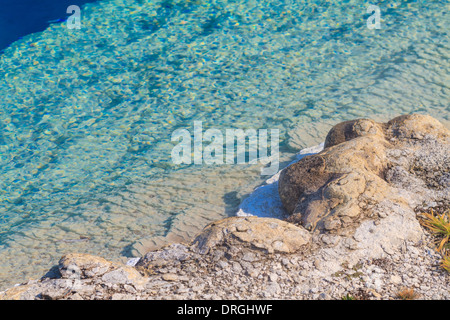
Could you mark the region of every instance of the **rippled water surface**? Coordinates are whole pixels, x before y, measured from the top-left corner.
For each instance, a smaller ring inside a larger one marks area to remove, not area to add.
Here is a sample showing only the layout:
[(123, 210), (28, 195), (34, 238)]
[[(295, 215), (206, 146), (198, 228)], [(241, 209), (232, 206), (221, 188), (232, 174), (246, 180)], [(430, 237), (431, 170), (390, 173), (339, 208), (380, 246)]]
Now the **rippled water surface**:
[(274, 1), (130, 0), (104, 0), (82, 6), (82, 30), (67, 29), (66, 23), (54, 23), (44, 31), (27, 36), (11, 45), (0, 57), (0, 288), (40, 276), (68, 252), (87, 252), (118, 261), (137, 254), (153, 245), (188, 239), (209, 222), (234, 214), (239, 202), (264, 178), (259, 175), (260, 165), (174, 166), (171, 160), (171, 134), (175, 129), (185, 128), (193, 132), (193, 121), (203, 121), (203, 129), (252, 128), (280, 129), (280, 150), (286, 158), (295, 150), (322, 142), (328, 129), (337, 122), (358, 117), (371, 117), (382, 121), (399, 114), (414, 112), (430, 114), (448, 125), (450, 118), (449, 106), (450, 6), (448, 1), (376, 1), (381, 10), (381, 29), (369, 29), (366, 22), (369, 17), (366, 1), (309, 1), (279, 0)]

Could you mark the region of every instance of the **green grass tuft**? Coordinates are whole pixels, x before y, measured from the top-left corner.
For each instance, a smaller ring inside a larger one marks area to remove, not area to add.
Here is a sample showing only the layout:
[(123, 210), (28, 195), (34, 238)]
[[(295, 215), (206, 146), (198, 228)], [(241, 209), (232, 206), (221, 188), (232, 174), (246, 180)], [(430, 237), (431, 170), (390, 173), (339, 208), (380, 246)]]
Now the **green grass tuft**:
[(450, 209), (441, 215), (435, 215), (432, 210), (431, 213), (422, 213), (422, 219), (421, 224), (432, 232), (436, 236), (437, 250), (444, 255), (441, 265), (446, 271), (450, 272), (450, 257), (447, 253), (450, 248), (450, 242), (449, 244), (450, 236)]

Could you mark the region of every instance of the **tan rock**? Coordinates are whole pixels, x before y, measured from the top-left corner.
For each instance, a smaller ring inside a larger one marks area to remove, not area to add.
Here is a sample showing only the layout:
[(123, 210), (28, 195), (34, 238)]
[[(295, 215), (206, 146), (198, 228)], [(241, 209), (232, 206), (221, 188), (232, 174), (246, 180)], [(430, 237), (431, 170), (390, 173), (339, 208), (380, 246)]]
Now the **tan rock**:
[(202, 253), (206, 253), (210, 250), (219, 245), (238, 246), (243, 246), (255, 249), (263, 250), (269, 253), (278, 252), (291, 253), (301, 250), (303, 246), (309, 242), (311, 235), (304, 229), (284, 221), (272, 218), (246, 217), (231, 217), (213, 223), (207, 226), (195, 239), (193, 243), (197, 250)]
[(369, 135), (374, 135), (380, 137), (380, 138), (384, 136), (383, 125), (369, 119), (357, 119), (343, 122), (336, 125), (330, 130), (325, 140), (325, 148), (327, 148), (358, 137)]
[[(386, 157), (385, 153), (386, 143), (373, 134), (356, 138), (345, 143), (341, 143), (327, 148), (319, 154), (306, 157), (293, 165), (282, 171), (279, 182), (279, 194), (284, 206), (292, 216), (288, 221), (299, 222), (307, 229), (314, 229), (318, 223), (320, 228), (330, 228), (334, 229), (341, 228), (342, 220), (338, 217), (351, 217), (357, 219), (360, 215), (360, 198), (369, 188), (379, 196), (385, 196), (388, 185), (381, 177), (386, 167), (387, 163), (383, 161)], [(334, 221), (326, 222), (326, 217)]]
[(62, 257), (59, 262), (59, 268), (63, 278), (70, 279), (101, 278), (104, 283), (115, 284), (132, 284), (136, 287), (141, 287), (146, 284), (146, 280), (135, 268), (112, 262), (100, 257), (87, 254), (75, 253), (71, 253)]
[[(438, 189), (446, 188), (445, 183), (448, 179), (450, 132), (433, 117), (418, 115), (407, 115), (395, 118), (387, 123), (379, 123), (366, 119), (348, 121), (335, 125), (327, 135), (324, 150), (317, 154), (308, 156), (285, 169), (280, 174), (278, 190), (283, 205), (291, 216), (287, 220), (301, 225), (308, 229), (316, 229), (348, 234), (353, 227), (357, 226), (359, 220), (371, 212), (367, 209), (386, 199), (401, 206), (414, 205), (414, 192), (404, 193), (398, 192), (398, 188), (418, 184), (410, 181), (423, 181), (419, 184), (435, 185)], [(424, 189), (420, 191), (425, 197), (428, 191)], [(401, 175), (408, 176), (409, 180), (401, 179)], [(445, 204), (449, 200), (444, 198)]]
[(176, 281), (178, 280), (178, 276), (176, 274), (168, 273), (162, 275), (162, 279), (166, 281)]
[(450, 138), (450, 131), (442, 124), (439, 121), (428, 115), (413, 114), (411, 115), (403, 115), (390, 120), (387, 124), (386, 132), (388, 136), (394, 137), (400, 139), (422, 139), (428, 136), (444, 141), (448, 141)]
[(95, 256), (87, 254), (75, 253), (70, 253), (62, 257), (59, 262), (59, 269), (63, 278), (74, 278), (78, 279), (83, 278), (88, 278), (101, 275), (113, 269), (118, 267), (118, 265), (100, 257)]
[(102, 275), (101, 279), (104, 283), (113, 284), (129, 284), (133, 285), (137, 289), (143, 289), (143, 287), (147, 282), (149, 280), (142, 276), (135, 268), (128, 266), (122, 266), (109, 272)]
[(21, 285), (19, 286), (13, 287), (5, 291), (1, 292), (0, 293), (0, 300), (21, 300), (24, 293), (26, 293), (30, 286), (28, 285)]

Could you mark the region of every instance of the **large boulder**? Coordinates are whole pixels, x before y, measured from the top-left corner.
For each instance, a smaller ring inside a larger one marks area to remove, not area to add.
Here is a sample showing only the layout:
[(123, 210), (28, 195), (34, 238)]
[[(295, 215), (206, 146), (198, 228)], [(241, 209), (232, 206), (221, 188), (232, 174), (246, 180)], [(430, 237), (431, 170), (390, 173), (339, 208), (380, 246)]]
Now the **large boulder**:
[(310, 240), (311, 236), (308, 231), (303, 228), (281, 220), (273, 218), (247, 217), (230, 217), (225, 219), (212, 223), (205, 228), (193, 241), (193, 246), (195, 250), (201, 253), (208, 253), (218, 246), (239, 247), (245, 247), (252, 249), (261, 250), (268, 253), (292, 253), (301, 250)]
[(347, 121), (336, 125), (328, 133), (323, 151), (317, 154), (308, 156), (283, 170), (280, 175), (278, 189), (281, 200), (289, 215), (288, 221), (299, 224), (310, 230), (317, 230), (344, 235), (352, 233), (363, 218), (389, 214), (379, 208), (389, 208), (386, 203), (402, 207), (409, 210), (431, 208), (448, 208), (450, 201), (450, 132), (437, 120), (429, 116), (415, 114), (397, 117), (385, 124), (366, 119)]

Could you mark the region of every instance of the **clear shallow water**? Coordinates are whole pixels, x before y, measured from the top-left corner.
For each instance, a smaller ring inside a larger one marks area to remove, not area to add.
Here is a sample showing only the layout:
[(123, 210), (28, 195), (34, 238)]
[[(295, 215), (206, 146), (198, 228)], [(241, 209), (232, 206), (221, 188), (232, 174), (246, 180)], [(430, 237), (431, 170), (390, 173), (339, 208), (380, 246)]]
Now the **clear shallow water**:
[(203, 128), (280, 128), (281, 150), (287, 157), (294, 150), (321, 142), (332, 124), (357, 117), (372, 117), (378, 120), (409, 112), (427, 113), (448, 124), (450, 120), (449, 99), (449, 24), (449, 1), (380, 1), (382, 24), (380, 30), (369, 30), (366, 25), (366, 4), (359, 1), (192, 1), (106, 0), (82, 6), (82, 30), (68, 30), (65, 24), (53, 24), (43, 32), (30, 35), (16, 42), (0, 55), (0, 288), (40, 275), (58, 260), (62, 254), (74, 251), (91, 253), (115, 260), (138, 253), (136, 249), (173, 240), (187, 239), (209, 222), (234, 213), (241, 199), (262, 181), (258, 165), (198, 166), (178, 167), (171, 164), (171, 133), (180, 128), (193, 129), (193, 120), (203, 121)]

